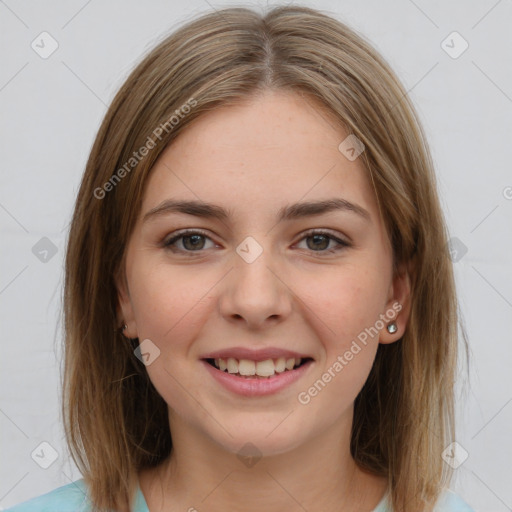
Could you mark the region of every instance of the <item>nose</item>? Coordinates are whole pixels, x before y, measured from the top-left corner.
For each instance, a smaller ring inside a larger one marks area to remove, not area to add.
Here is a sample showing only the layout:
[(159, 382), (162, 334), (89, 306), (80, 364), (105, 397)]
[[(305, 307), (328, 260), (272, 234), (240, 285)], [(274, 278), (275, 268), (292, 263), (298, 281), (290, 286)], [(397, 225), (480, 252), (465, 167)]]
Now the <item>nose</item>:
[(267, 325), (274, 325), (281, 322), (290, 315), (292, 308), (292, 293), (283, 275), (279, 272), (278, 267), (272, 259), (270, 250), (264, 250), (256, 260), (249, 263), (236, 254), (234, 256), (234, 268), (229, 272), (224, 281), (221, 295), (219, 299), (220, 312), (224, 318), (233, 323), (245, 324), (246, 329), (261, 329)]

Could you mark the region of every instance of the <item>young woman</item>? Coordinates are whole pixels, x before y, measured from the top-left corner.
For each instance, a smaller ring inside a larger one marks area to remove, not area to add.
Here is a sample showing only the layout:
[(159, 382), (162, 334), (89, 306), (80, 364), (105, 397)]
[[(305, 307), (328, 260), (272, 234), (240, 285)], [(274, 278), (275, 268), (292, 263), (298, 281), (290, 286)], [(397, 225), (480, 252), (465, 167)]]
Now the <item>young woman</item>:
[(472, 511), (448, 486), (453, 472), (441, 455), (455, 438), (453, 391), (457, 358), (457, 305), (445, 224), (438, 198), (434, 171), (421, 127), (405, 91), (386, 63), (366, 41), (336, 20), (308, 7), (276, 7), (263, 16), (245, 8), (229, 8), (202, 16), (171, 34), (140, 63), (115, 97), (96, 138), (79, 191), (68, 241), (65, 283), (65, 366), (63, 408), (70, 451), (84, 478), (11, 509), (17, 512), (36, 510), (197, 511), (366, 511), (383, 512)]

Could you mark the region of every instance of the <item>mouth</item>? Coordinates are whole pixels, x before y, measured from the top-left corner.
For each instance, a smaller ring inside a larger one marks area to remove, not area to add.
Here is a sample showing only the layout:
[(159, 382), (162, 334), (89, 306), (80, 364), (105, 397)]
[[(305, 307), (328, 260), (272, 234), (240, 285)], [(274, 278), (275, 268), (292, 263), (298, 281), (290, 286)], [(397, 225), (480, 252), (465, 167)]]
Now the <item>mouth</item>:
[(280, 374), (285, 374), (294, 371), (314, 360), (309, 357), (288, 357), (270, 358), (263, 360), (257, 361), (249, 359), (238, 359), (231, 357), (227, 358), (205, 358), (204, 360), (210, 365), (221, 372), (229, 374), (236, 377), (240, 377), (248, 379), (268, 379)]

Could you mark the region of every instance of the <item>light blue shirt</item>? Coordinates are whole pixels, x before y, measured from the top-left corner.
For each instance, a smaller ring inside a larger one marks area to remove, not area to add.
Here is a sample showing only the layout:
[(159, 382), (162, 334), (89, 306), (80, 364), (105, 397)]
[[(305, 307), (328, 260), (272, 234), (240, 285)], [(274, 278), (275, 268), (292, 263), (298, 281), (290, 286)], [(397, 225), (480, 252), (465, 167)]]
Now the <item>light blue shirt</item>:
[[(455, 493), (448, 489), (441, 493), (435, 507), (434, 512), (476, 512)], [(389, 490), (372, 512), (392, 512), (392, 509), (390, 505), (390, 501)]]
[[(90, 502), (87, 496), (87, 490), (82, 478), (76, 481), (58, 488), (48, 493), (24, 502), (8, 509), (4, 512), (90, 512)], [(456, 494), (450, 490), (446, 490), (441, 495), (434, 512), (475, 512)], [(136, 496), (133, 512), (149, 512), (145, 499), (139, 487), (137, 487)], [(387, 492), (373, 512), (392, 512), (389, 503), (389, 495)]]
[[(87, 488), (82, 478), (71, 483), (55, 489), (52, 491), (19, 504), (6, 510), (5, 512), (90, 512), (91, 508), (91, 503), (87, 495)], [(133, 512), (149, 512), (145, 499), (139, 487), (137, 487), (136, 496)]]

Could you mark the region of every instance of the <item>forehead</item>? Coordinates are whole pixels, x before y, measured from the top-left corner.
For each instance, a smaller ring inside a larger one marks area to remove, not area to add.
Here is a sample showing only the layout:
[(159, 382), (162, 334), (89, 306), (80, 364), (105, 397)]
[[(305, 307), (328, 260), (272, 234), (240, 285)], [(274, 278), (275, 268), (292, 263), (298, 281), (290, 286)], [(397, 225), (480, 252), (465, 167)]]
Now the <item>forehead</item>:
[(377, 219), (378, 213), (366, 170), (360, 158), (350, 162), (337, 148), (347, 136), (345, 130), (330, 117), (317, 102), (298, 94), (280, 91), (267, 91), (238, 105), (224, 106), (202, 115), (186, 128), (160, 156), (151, 173), (144, 197), (142, 213), (169, 198), (199, 199), (217, 204), (221, 204), (240, 215), (279, 209), (283, 204), (306, 200), (322, 199), (338, 196), (361, 205)]

